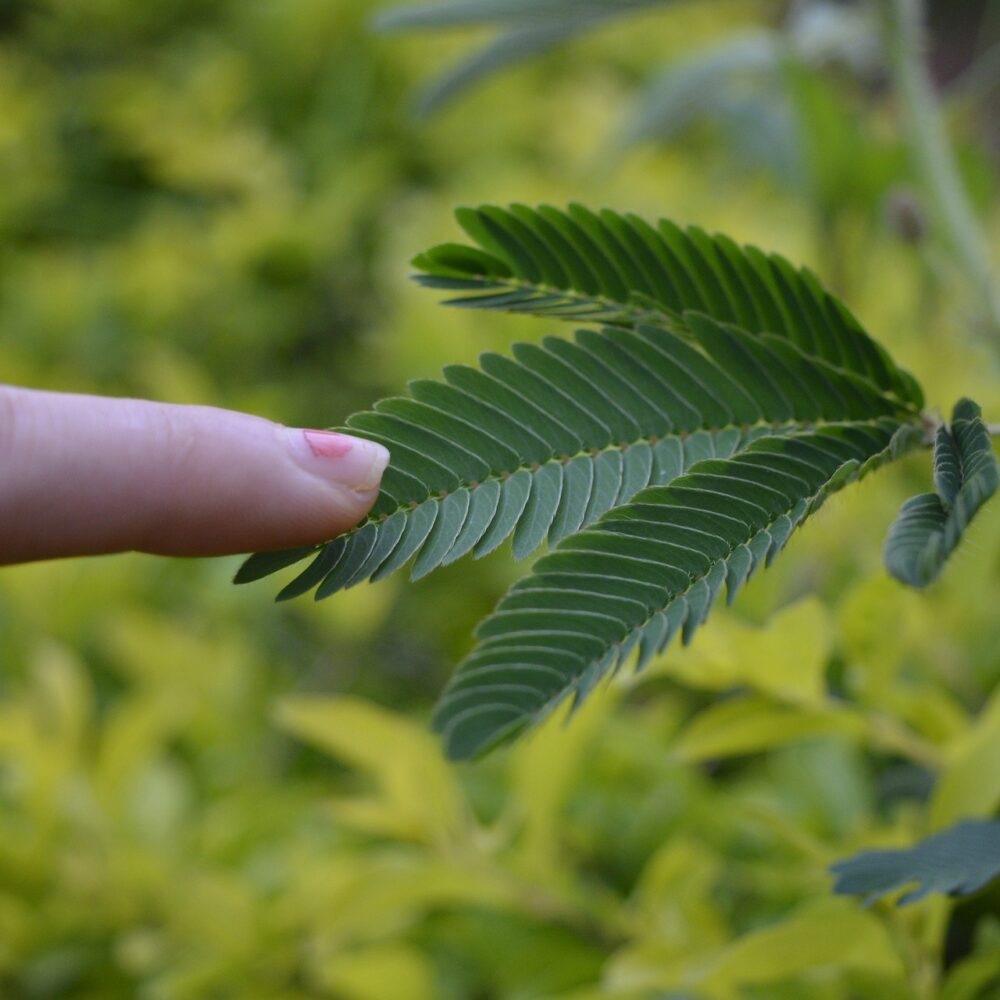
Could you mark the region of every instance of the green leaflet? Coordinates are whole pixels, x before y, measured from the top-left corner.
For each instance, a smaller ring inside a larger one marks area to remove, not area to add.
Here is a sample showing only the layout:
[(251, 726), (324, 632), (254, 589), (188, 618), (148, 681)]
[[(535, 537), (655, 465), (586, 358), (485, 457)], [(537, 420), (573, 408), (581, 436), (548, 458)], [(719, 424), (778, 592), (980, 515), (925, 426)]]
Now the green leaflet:
[[(574, 533), (649, 485), (662, 485), (701, 460), (728, 457), (763, 434), (774, 434), (802, 424), (890, 417), (904, 412), (897, 401), (865, 378), (806, 355), (786, 340), (770, 335), (755, 336), (697, 313), (685, 313), (686, 338), (659, 324), (579, 332), (573, 341), (549, 337), (540, 345), (515, 345), (512, 357), (483, 354), (480, 367), (449, 366), (443, 382), (422, 381), (411, 384), (412, 398), (392, 398), (348, 419), (346, 431), (384, 444), (392, 455), (373, 514), (358, 529), (318, 550), (314, 562), (281, 595), (289, 598), (314, 587), (319, 598), (369, 579), (380, 579), (416, 556), (412, 575), (415, 580), (471, 551), (481, 557), (513, 535), (513, 554), (518, 559)], [(238, 581), (257, 579), (317, 550), (303, 549), (287, 555), (270, 553), (252, 557), (240, 571)]]
[(807, 432), (760, 438), (733, 458), (704, 460), (666, 486), (647, 488), (582, 532), (566, 539), (536, 563), (528, 577), (516, 584), (478, 629), (479, 644), (461, 665), (441, 700), (434, 719), (451, 758), (471, 758), (542, 718), (568, 695), (579, 700), (638, 644), (640, 666), (679, 632), (686, 643), (704, 621), (724, 585), (734, 594), (752, 572), (783, 547), (792, 531), (835, 490), (921, 442), (919, 425), (884, 418), (867, 423), (829, 425)]
[(955, 404), (950, 427), (943, 424), (937, 431), (934, 447), (934, 478), (937, 492), (916, 496), (905, 502), (888, 534), (884, 554), (887, 569), (897, 580), (915, 587), (925, 587), (936, 578), (974, 516), (1000, 485), (1000, 477), (988, 430), (982, 420), (979, 406), (966, 398)]
[(915, 902), (932, 892), (954, 895), (967, 895), (976, 891), (1000, 875), (1000, 822), (993, 820), (966, 820), (924, 839), (909, 849), (866, 851), (834, 864), (829, 871), (836, 876), (834, 893), (864, 896), (868, 905), (897, 890), (910, 886), (910, 890), (898, 899), (900, 906)]
[(277, 572), (304, 559), (311, 554), (316, 552), (316, 546), (305, 546), (299, 548), (259, 553), (251, 557), (241, 566), (234, 579), (234, 583), (240, 584), (249, 583)]
[(754, 334), (768, 333), (796, 345), (800, 353), (861, 377), (916, 410), (923, 404), (921, 391), (911, 375), (897, 367), (842, 303), (823, 289), (811, 271), (794, 269), (785, 259), (749, 247), (741, 248), (725, 237), (711, 237), (695, 226), (684, 230), (662, 219), (655, 228), (636, 216), (603, 211), (596, 215), (578, 204), (567, 208), (487, 205), (457, 210), (455, 217), (476, 245), (445, 244), (415, 257), (418, 283), (458, 293), (445, 304), (632, 326), (657, 318), (676, 321), (684, 311), (700, 312)]
[[(523, 469), (504, 479), (489, 479), (474, 487), (464, 487), (445, 498), (432, 498), (414, 508), (401, 508), (384, 520), (370, 521), (360, 530), (321, 546), (251, 556), (242, 566), (235, 583), (252, 582), (313, 555), (313, 563), (281, 593), (282, 599), (299, 596), (315, 587), (318, 600), (369, 579), (378, 580), (398, 570), (419, 552), (411, 577), (416, 580), (440, 565), (447, 565), (472, 552), (477, 559), (494, 550), (519, 529), (513, 554), (521, 559), (546, 541), (552, 544), (593, 521), (616, 504), (625, 502), (647, 485), (669, 482), (696, 461), (719, 454), (722, 458), (746, 447), (770, 428), (760, 428), (739, 434), (736, 440), (730, 432), (697, 432), (684, 439), (669, 436), (652, 447), (641, 442), (624, 451), (614, 450), (580, 456), (565, 464), (557, 459), (533, 470)], [(358, 563), (357, 549), (363, 550), (364, 561), (354, 573), (344, 573), (345, 562)], [(530, 496), (536, 497), (532, 520), (526, 516)], [(438, 530), (438, 521), (450, 520), (451, 528)], [(547, 512), (548, 521), (534, 513), (540, 507)], [(449, 514), (442, 509), (449, 500), (455, 509)], [(439, 540), (454, 535), (450, 546)], [(592, 471), (581, 474), (582, 466)]]

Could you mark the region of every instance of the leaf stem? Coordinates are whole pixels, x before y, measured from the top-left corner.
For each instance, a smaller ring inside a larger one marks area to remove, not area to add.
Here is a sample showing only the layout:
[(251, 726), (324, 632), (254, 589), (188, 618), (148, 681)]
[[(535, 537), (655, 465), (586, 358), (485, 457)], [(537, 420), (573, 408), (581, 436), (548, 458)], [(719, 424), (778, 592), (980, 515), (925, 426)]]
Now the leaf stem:
[(881, 0), (883, 39), (895, 88), (899, 96), (914, 159), (930, 201), (931, 214), (951, 247), (958, 265), (967, 273), (975, 288), (988, 327), (995, 336), (1000, 337), (1000, 286), (993, 271), (989, 248), (962, 182), (954, 150), (947, 136), (940, 105), (924, 61), (923, 0)]

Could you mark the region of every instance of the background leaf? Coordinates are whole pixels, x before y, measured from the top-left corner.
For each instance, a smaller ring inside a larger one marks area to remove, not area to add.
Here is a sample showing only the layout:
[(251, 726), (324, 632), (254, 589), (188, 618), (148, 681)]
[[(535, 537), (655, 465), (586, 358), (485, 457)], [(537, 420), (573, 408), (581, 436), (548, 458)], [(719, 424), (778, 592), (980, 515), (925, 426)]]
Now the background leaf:
[(375, 21), (376, 29), (387, 32), (487, 24), (502, 26), (497, 37), (440, 75), (421, 92), (415, 104), (418, 115), (430, 114), (481, 80), (525, 60), (539, 55), (609, 20), (652, 7), (676, 3), (678, 0), (540, 0), (536, 3), (520, 0), (454, 0), (448, 3), (422, 4), (393, 8), (380, 14)]
[(1000, 874), (1000, 821), (966, 820), (927, 838), (908, 849), (867, 851), (831, 866), (831, 871), (836, 877), (834, 891), (843, 894), (863, 895), (869, 903), (914, 883), (918, 884), (899, 898), (900, 905), (916, 902), (932, 892), (959, 895), (966, 895), (977, 891)]
[(445, 2), (395, 7), (380, 14), (376, 23), (383, 30), (403, 30), (417, 28), (435, 28), (484, 23), (498, 23), (571, 19), (580, 14), (613, 16), (650, 6), (672, 3), (677, 0), (452, 0)]
[(780, 34), (766, 31), (752, 31), (727, 37), (717, 45), (685, 57), (670, 65), (648, 83), (614, 140), (615, 146), (624, 147), (650, 139), (668, 141), (698, 118), (721, 111), (734, 93), (764, 89), (770, 91), (780, 80), (783, 46)]

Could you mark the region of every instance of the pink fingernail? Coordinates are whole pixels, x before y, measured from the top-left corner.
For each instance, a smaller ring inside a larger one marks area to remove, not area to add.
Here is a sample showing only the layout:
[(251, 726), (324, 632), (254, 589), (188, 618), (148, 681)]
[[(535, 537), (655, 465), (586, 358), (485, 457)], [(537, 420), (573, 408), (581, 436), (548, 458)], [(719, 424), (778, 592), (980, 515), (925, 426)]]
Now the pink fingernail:
[(314, 455), (321, 458), (340, 458), (347, 454), (356, 443), (360, 443), (357, 439), (335, 432), (305, 429), (303, 433)]
[(304, 428), (300, 433), (314, 459), (318, 459), (311, 470), (338, 484), (360, 491), (368, 491), (377, 487), (390, 458), (388, 450), (380, 444), (336, 432)]

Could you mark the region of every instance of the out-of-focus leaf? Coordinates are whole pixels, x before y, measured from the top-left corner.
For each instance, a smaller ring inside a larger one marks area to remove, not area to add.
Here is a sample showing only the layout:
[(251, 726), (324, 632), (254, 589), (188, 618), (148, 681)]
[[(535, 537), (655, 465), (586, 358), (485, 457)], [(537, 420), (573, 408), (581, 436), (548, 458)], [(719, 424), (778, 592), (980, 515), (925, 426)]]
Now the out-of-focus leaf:
[(700, 991), (709, 997), (733, 995), (751, 985), (771, 983), (814, 971), (824, 965), (846, 966), (890, 979), (900, 978), (903, 972), (901, 960), (882, 923), (869, 914), (835, 900), (824, 900), (803, 908), (781, 923), (748, 934), (728, 948), (700, 986)]
[(630, 900), (633, 909), (636, 932), (641, 936), (653, 938), (682, 954), (708, 946), (723, 946), (727, 940), (729, 932), (723, 910), (714, 894), (714, 888), (724, 871), (724, 860), (705, 843), (687, 835), (671, 837), (649, 860), (643, 870)]
[(737, 90), (745, 91), (765, 87), (769, 89), (779, 81), (784, 47), (780, 36), (773, 32), (760, 30), (730, 36), (723, 42), (669, 65), (648, 84), (620, 131), (615, 144), (624, 147), (649, 139), (670, 140), (700, 116), (718, 113), (724, 100)]
[(786, 93), (794, 108), (794, 116), (799, 128), (800, 153), (809, 185), (804, 194), (810, 198), (820, 212), (839, 213), (850, 205), (871, 212), (880, 204), (888, 186), (905, 174), (907, 159), (903, 144), (875, 137), (870, 129), (864, 127), (852, 103), (828, 76), (815, 72), (800, 60), (791, 59), (785, 63)]
[(68, 755), (80, 752), (81, 743), (89, 729), (94, 713), (93, 694), (89, 677), (84, 666), (70, 648), (54, 643), (45, 643), (38, 649), (32, 666), (35, 681), (36, 701), (35, 719), (40, 731), (46, 734), (48, 744), (54, 749), (59, 748)]
[(700, 1000), (693, 995), (686, 993), (658, 993), (653, 997), (646, 991), (624, 990), (614, 989), (604, 985), (589, 987), (583, 989), (560, 993), (555, 997), (546, 997), (545, 1000)]
[(41, 830), (51, 823), (64, 807), (63, 790), (86, 746), (94, 714), (94, 696), (85, 667), (68, 647), (47, 641), (33, 651), (30, 683), (19, 702), (0, 700), (0, 763), (5, 764), (4, 796), (14, 793), (23, 810)]
[(387, 943), (359, 949), (335, 952), (328, 961), (318, 964), (317, 975), (326, 989), (345, 1000), (384, 1000), (390, 996), (395, 1000), (435, 1000), (433, 969), (428, 957), (418, 949), (404, 943)]
[(841, 64), (848, 66), (857, 75), (871, 79), (882, 67), (883, 59), (875, 12), (870, 5), (841, 3), (836, 0), (821, 1), (794, 5), (786, 22), (786, 29), (797, 54), (811, 65)]
[(585, 773), (589, 748), (595, 732), (605, 719), (616, 701), (614, 689), (606, 687), (594, 693), (575, 715), (573, 725), (567, 726), (570, 705), (565, 705), (546, 720), (536, 732), (512, 753), (510, 761), (510, 786), (521, 824), (518, 848), (520, 870), (534, 878), (543, 880), (560, 879), (559, 854), (562, 842), (561, 830), (564, 807), (575, 782), (581, 780)]
[(336, 949), (345, 942), (374, 941), (387, 934), (392, 936), (422, 913), (465, 907), (516, 911), (523, 886), (506, 870), (486, 864), (471, 850), (467, 856), (443, 859), (424, 851), (406, 849), (398, 844), (367, 851), (356, 850), (296, 858), (295, 880), (288, 911), (303, 910), (315, 916), (325, 945)]
[[(555, 1000), (564, 996), (563, 991), (600, 978), (602, 957), (594, 939), (580, 933), (564, 921), (548, 919), (525, 919), (514, 914), (481, 911), (454, 915), (441, 920), (435, 928), (437, 942), (467, 962), (483, 969), (489, 988), (478, 995), (499, 998), (533, 998)], [(451, 993), (455, 997), (470, 997), (476, 994), (467, 989)]]
[(649, 7), (672, 4), (679, 0), (461, 0), (451, 3), (421, 4), (390, 9), (376, 18), (375, 26), (383, 31), (443, 28), (490, 23), (501, 28), (500, 34), (488, 44), (446, 71), (425, 88), (418, 98), (415, 109), (418, 115), (429, 114), (477, 82), (506, 68), (543, 53), (602, 23)]
[(792, 104), (777, 82), (772, 89), (763, 88), (722, 94), (718, 100), (716, 113), (724, 136), (732, 148), (732, 155), (750, 167), (756, 167), (767, 171), (781, 184), (795, 191), (804, 189), (808, 183), (801, 147), (801, 124), (796, 118)]
[(802, 151), (802, 126), (788, 93), (789, 83), (785, 69), (791, 56), (781, 36), (773, 32), (757, 31), (738, 34), (693, 56), (674, 62), (649, 83), (611, 145), (618, 151), (645, 141), (669, 142), (677, 138), (691, 126), (705, 121), (717, 125), (736, 159), (746, 167), (761, 167), (786, 185), (799, 190), (807, 185), (805, 160)]
[(793, 708), (776, 705), (767, 699), (752, 696), (733, 698), (718, 702), (695, 717), (683, 731), (672, 750), (683, 761), (699, 761), (754, 753), (810, 738), (837, 733), (859, 736), (865, 731), (863, 721), (850, 714), (822, 708)]
[(989, 100), (1000, 86), (1000, 42), (981, 53), (967, 68), (948, 84), (946, 91), (948, 99), (958, 102), (973, 104)]
[[(955, 759), (952, 745), (968, 728), (969, 714), (957, 696), (940, 685), (912, 675), (901, 676), (904, 667), (916, 657), (933, 657), (932, 650), (941, 637), (940, 623), (928, 613), (926, 600), (919, 592), (901, 587), (882, 571), (857, 581), (840, 605), (837, 630), (838, 648), (844, 660), (843, 682), (852, 699), (885, 717), (895, 718), (940, 747), (948, 746), (948, 760)], [(974, 813), (971, 809), (953, 815), (949, 820)], [(893, 629), (885, 628), (885, 621), (893, 621)]]
[[(875, 575), (856, 580), (839, 603), (837, 618), (837, 632), (838, 644), (845, 658), (860, 667), (858, 683), (863, 684), (866, 692), (870, 689), (881, 690), (894, 687), (910, 642), (919, 642), (926, 635), (921, 629), (925, 615), (918, 595), (900, 588), (881, 571)], [(886, 629), (885, 622), (890, 619), (894, 622), (894, 629)]]
[(111, 815), (123, 815), (127, 813), (130, 801), (139, 793), (147, 775), (156, 768), (165, 743), (176, 736), (187, 720), (183, 711), (164, 697), (132, 698), (114, 707), (104, 720), (93, 775), (94, 791), (103, 808)]
[(716, 623), (715, 629), (702, 631), (683, 654), (668, 656), (667, 665), (669, 673), (692, 686), (716, 691), (745, 685), (782, 701), (821, 707), (825, 694), (824, 672), (832, 650), (832, 632), (827, 609), (817, 599), (806, 599), (781, 610), (762, 627), (749, 627), (731, 617)]
[(282, 729), (371, 774), (379, 784), (379, 794), (373, 798), (347, 799), (338, 804), (340, 816), (370, 830), (435, 843), (448, 840), (464, 827), (466, 816), (463, 801), (452, 771), (445, 765), (435, 740), (421, 725), (360, 699), (345, 697), (320, 698), (311, 697), (287, 698), (278, 707), (277, 718)]
[(1000, 821), (966, 820), (907, 849), (867, 851), (833, 865), (830, 870), (836, 877), (834, 891), (839, 894), (862, 895), (868, 904), (916, 882), (917, 886), (900, 897), (899, 905), (916, 902), (932, 892), (954, 895), (967, 895), (981, 888), (1000, 874)]
[(653, 6), (674, 3), (678, 0), (452, 0), (454, 1), (400, 6), (381, 13), (375, 20), (375, 26), (382, 31), (443, 28), (479, 24), (555, 21), (571, 19), (582, 15), (612, 17)]
[(421, 91), (414, 105), (414, 113), (419, 117), (431, 114), (477, 82), (504, 69), (541, 54), (565, 42), (605, 20), (608, 15), (596, 15), (517, 25), (506, 30), (490, 42), (437, 77)]
[(986, 818), (994, 815), (1000, 802), (1000, 688), (997, 688), (974, 722), (948, 747), (946, 765), (935, 787), (930, 807), (930, 823), (932, 829), (941, 829), (963, 818)]
[(782, 921), (747, 934), (729, 946), (714, 952), (690, 956), (688, 961), (664, 961), (656, 949), (641, 945), (624, 949), (613, 963), (608, 978), (612, 986), (654, 989), (692, 988), (705, 1000), (737, 1000), (748, 995), (747, 989), (793, 980), (804, 975), (813, 975), (824, 966), (852, 969), (896, 986), (903, 979), (902, 963), (880, 920), (843, 900), (827, 899), (801, 908)]

